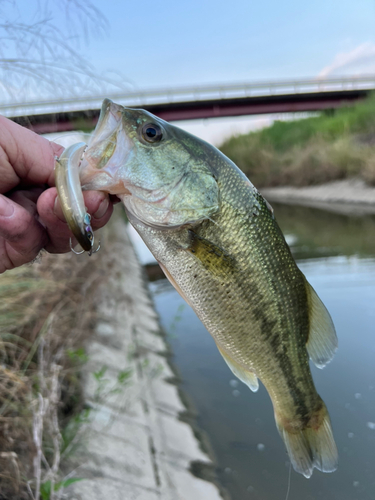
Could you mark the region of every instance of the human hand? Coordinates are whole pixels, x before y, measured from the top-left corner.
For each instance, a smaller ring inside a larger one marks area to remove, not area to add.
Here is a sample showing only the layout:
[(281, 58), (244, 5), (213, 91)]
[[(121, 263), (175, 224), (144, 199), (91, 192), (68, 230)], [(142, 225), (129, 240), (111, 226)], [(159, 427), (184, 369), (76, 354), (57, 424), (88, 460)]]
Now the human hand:
[[(0, 116), (0, 273), (32, 261), (43, 247), (50, 253), (63, 253), (70, 250), (69, 240), (72, 235), (64, 218), (57, 196), (54, 180), (54, 158), (62, 153), (64, 148), (5, 118)], [(84, 193), (85, 204), (92, 217), (92, 226), (94, 230), (104, 226), (110, 218), (113, 208), (112, 204), (106, 194), (94, 191), (88, 191)]]

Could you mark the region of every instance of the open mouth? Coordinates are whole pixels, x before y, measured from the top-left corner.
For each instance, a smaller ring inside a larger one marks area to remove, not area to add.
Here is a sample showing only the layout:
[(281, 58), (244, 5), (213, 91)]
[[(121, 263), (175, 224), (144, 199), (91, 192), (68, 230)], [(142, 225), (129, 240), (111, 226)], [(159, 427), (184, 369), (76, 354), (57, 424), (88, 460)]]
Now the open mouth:
[(84, 190), (99, 190), (113, 194), (123, 194), (128, 192), (118, 174), (119, 168), (125, 164), (133, 148), (133, 143), (128, 137), (123, 129), (122, 122), (122, 106), (113, 103), (107, 98), (103, 103), (97, 125), (89, 141), (80, 170), (80, 181)]
[(97, 124), (93, 133), (89, 141), (88, 145), (89, 149), (99, 142), (105, 140), (109, 136), (118, 128), (121, 123), (122, 119), (122, 111), (123, 107), (114, 103), (109, 99), (105, 98), (103, 102)]

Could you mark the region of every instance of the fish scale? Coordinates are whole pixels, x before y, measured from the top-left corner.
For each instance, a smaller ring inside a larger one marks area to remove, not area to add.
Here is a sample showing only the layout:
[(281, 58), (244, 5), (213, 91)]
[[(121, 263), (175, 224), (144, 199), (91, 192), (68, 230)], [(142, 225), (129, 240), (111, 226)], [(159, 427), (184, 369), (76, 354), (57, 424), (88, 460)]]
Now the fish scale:
[[(279, 273), (279, 267), (273, 253), (278, 245), (280, 260), (286, 260), (290, 251), (265, 205), (259, 215), (242, 219), (234, 218), (230, 205), (223, 207), (222, 214), (213, 222), (207, 221), (194, 230), (197, 234), (227, 252), (235, 261), (231, 275), (225, 275), (223, 282), (193, 254), (183, 251), (189, 244), (188, 230), (158, 232), (150, 231), (144, 226), (135, 226), (155, 256), (169, 271), (214, 339), (226, 352), (230, 352), (234, 360), (245, 368), (253, 370), (265, 385), (273, 400), (278, 402), (278, 409), (290, 420), (296, 419), (298, 409), (302, 406), (308, 408), (304, 412), (312, 412), (321, 402), (315, 389), (310, 372), (306, 347), (308, 332), (307, 301), (303, 276), (293, 261)], [(265, 218), (268, 231), (275, 233), (268, 236), (271, 253), (257, 227), (263, 224)], [(199, 279), (193, 278), (191, 272), (193, 266)], [(295, 394), (299, 397), (297, 406), (295, 402)], [(273, 301), (269, 297), (271, 290), (273, 294)], [(303, 386), (302, 390), (297, 389), (299, 385)], [(256, 281), (250, 278), (256, 275)], [(283, 322), (289, 326), (283, 328)], [(158, 240), (155, 247), (155, 236)]]

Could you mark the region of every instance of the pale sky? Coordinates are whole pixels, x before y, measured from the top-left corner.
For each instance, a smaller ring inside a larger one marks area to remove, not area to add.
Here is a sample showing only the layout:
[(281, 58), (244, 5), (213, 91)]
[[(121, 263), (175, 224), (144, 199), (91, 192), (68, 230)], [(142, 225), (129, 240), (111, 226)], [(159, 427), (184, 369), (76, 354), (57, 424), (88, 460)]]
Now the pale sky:
[[(61, 10), (62, 0), (50, 0), (44, 13), (65, 32), (67, 41), (71, 41), (84, 59), (93, 65), (97, 74), (109, 76), (114, 71), (123, 82), (128, 82), (133, 89), (246, 81), (261, 81), (375, 73), (375, 0), (315, 0), (308, 2), (284, 0), (233, 0), (229, 1), (213, 0), (104, 1), (96, 0), (92, 2), (107, 18), (109, 26), (105, 34), (98, 32), (93, 26), (87, 43), (70, 38), (69, 25), (74, 25), (77, 32), (83, 21), (73, 14), (68, 24)], [(15, 21), (30, 21), (37, 5), (44, 5), (44, 0), (14, 0), (18, 10)], [(230, 128), (241, 131), (247, 127), (246, 122), (260, 124), (268, 122), (266, 116), (255, 119), (220, 120)], [(196, 123), (199, 130), (208, 132), (211, 123), (218, 125), (218, 121), (207, 120)], [(1, 2), (0, 18), (5, 12), (6, 4)], [(1, 58), (7, 55), (3, 44)], [(40, 17), (34, 15), (36, 22)]]
[[(309, 2), (284, 0), (230, 0), (194, 0), (184, 1), (160, 0), (152, 2), (138, 1), (108, 1), (96, 0), (95, 4), (104, 12), (110, 24), (107, 36), (91, 41), (84, 51), (93, 63), (102, 70), (108, 68), (120, 71), (139, 87), (147, 87), (208, 83), (313, 77), (335, 61), (339, 54), (348, 54), (367, 43), (369, 55), (374, 63), (375, 34), (375, 0), (313, 0)], [(357, 71), (355, 58), (350, 63), (351, 68), (339, 67), (339, 73)]]

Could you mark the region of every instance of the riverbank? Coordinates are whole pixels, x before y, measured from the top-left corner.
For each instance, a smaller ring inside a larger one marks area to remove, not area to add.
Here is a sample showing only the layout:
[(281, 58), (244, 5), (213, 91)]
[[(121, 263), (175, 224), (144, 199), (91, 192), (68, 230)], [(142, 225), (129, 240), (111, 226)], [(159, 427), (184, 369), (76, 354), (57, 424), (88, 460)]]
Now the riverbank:
[(221, 151), (231, 159), (249, 178), (256, 187), (292, 186), (299, 187), (311, 186), (356, 177), (360, 178), (370, 185), (375, 185), (375, 127), (374, 122), (375, 96), (370, 97), (353, 105), (307, 118), (287, 121), (276, 121), (270, 126), (259, 131), (232, 137), (224, 142), (220, 147)]
[(306, 206), (324, 209), (327, 211), (351, 215), (375, 214), (375, 188), (367, 185), (362, 179), (357, 178), (353, 178), (327, 183), (322, 185), (301, 187), (287, 186), (282, 186), (260, 189), (261, 193), (270, 202), (276, 202), (285, 204)]

